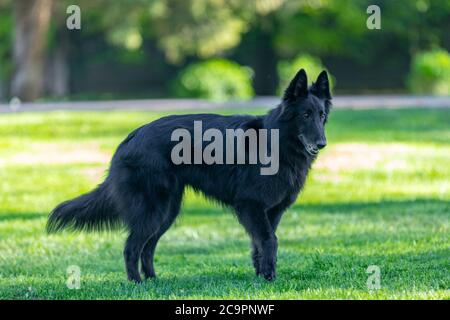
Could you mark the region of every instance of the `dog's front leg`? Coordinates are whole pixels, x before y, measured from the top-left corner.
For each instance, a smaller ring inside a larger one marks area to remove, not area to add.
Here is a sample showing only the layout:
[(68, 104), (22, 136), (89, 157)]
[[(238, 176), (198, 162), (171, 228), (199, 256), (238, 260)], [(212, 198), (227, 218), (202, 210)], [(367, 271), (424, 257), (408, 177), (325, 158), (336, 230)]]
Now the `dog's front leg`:
[(266, 280), (272, 281), (276, 275), (277, 239), (266, 213), (262, 208), (262, 207), (256, 204), (248, 204), (248, 202), (244, 205), (242, 205), (237, 208), (237, 213), (239, 220), (249, 234), (252, 239), (252, 242), (256, 250), (253, 255), (254, 263), (260, 261), (255, 266), (256, 272), (262, 274)]
[(255, 269), (256, 274), (258, 277), (261, 273), (261, 255), (257, 246), (254, 240), (252, 238), (252, 251), (251, 255), (253, 264)]
[(261, 249), (260, 268), (260, 272), (266, 280), (271, 281), (275, 279), (276, 275), (277, 248), (277, 239), (274, 233), (272, 236), (266, 239), (261, 240)]

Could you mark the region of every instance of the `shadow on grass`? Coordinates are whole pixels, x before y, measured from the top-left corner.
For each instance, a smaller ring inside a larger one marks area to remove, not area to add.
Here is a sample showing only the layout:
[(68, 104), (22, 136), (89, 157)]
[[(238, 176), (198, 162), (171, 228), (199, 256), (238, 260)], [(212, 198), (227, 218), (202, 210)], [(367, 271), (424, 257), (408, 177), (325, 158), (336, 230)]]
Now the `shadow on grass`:
[[(358, 202), (336, 203), (312, 204), (306, 204), (298, 203), (291, 206), (286, 215), (289, 215), (289, 211), (295, 211), (319, 214), (338, 213), (354, 213), (359, 211), (363, 214), (368, 213), (372, 213), (375, 209), (381, 213), (388, 213), (405, 214), (413, 212), (415, 215), (420, 210), (426, 210), (425, 214), (449, 215), (450, 211), (450, 201), (435, 199), (420, 198), (411, 200), (383, 200), (372, 202)], [(233, 214), (231, 209), (210, 203), (212, 204), (192, 205), (184, 205), (181, 214), (184, 216), (217, 216)], [(31, 220), (44, 218), (48, 217), (49, 212), (20, 212), (16, 213), (6, 212), (0, 212), (0, 221), (19, 220)]]
[(297, 210), (301, 212), (313, 212), (318, 214), (325, 213), (354, 213), (359, 211), (362, 213), (371, 213), (374, 211), (378, 211), (379, 213), (402, 214), (414, 212), (415, 215), (420, 210), (426, 209), (425, 214), (442, 214), (449, 215), (450, 211), (450, 201), (447, 201), (438, 199), (418, 198), (420, 199), (404, 200), (383, 200), (372, 202), (358, 202), (336, 203), (312, 204), (304, 204), (298, 203), (293, 205), (289, 210)]
[[(358, 211), (365, 213), (364, 211), (371, 211), (378, 210), (400, 213), (407, 213), (413, 210), (415, 214), (420, 209), (428, 209), (427, 214), (450, 214), (450, 201), (431, 198), (422, 198), (406, 200), (387, 200), (359, 202), (361, 201), (336, 203), (327, 203), (324, 197), (324, 204), (309, 204), (297, 203), (289, 208), (287, 214), (289, 214), (289, 211), (312, 212), (319, 214), (324, 213), (354, 213)], [(219, 206), (212, 203), (201, 207), (194, 205), (184, 205), (182, 209), (182, 214), (190, 216), (212, 216), (217, 215), (232, 214), (232, 209)], [(439, 211), (435, 209), (440, 208)]]
[(0, 212), (0, 222), (4, 222), (18, 220), (36, 220), (48, 217), (49, 213), (35, 212), (24, 212), (16, 213)]

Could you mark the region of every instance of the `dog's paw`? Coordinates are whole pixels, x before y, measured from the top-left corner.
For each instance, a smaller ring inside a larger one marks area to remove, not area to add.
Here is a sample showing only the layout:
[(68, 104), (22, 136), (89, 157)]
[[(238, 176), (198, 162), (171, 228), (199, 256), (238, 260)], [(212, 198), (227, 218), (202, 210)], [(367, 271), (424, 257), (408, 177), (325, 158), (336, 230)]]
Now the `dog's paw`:
[(259, 262), (258, 264), (254, 264), (254, 268), (256, 276), (260, 276), (262, 274), (261, 269), (259, 265)]
[(142, 280), (140, 276), (138, 275), (128, 275), (128, 280), (133, 283), (138, 284), (142, 283)]
[(153, 270), (147, 271), (149, 270), (143, 270), (144, 280), (147, 280), (156, 278), (156, 275), (154, 271)]
[(273, 272), (268, 272), (263, 274), (263, 275), (265, 279), (265, 280), (270, 281), (271, 281), (275, 280), (276, 276), (276, 275), (275, 271), (271, 271)]
[(272, 281), (275, 280), (276, 276), (275, 266), (269, 265), (265, 267), (267, 268), (262, 268), (261, 272), (260, 272), (263, 277), (268, 281)]

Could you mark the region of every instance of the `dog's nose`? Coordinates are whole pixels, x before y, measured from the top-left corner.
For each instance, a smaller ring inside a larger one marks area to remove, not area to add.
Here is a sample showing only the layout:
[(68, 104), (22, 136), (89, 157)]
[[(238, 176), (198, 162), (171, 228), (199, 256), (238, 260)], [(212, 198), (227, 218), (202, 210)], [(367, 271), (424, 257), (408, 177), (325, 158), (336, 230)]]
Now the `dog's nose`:
[(327, 144), (325, 140), (321, 140), (317, 142), (316, 145), (318, 149), (323, 149), (326, 145)]

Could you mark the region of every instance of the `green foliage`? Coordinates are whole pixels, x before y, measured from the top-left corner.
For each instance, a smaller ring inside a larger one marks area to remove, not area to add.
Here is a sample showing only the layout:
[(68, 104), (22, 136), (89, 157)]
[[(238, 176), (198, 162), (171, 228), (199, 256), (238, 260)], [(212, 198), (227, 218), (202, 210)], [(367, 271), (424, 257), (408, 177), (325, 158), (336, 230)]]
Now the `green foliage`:
[(279, 87), (278, 89), (280, 94), (285, 90), (291, 80), (295, 75), (301, 68), (305, 69), (308, 76), (308, 82), (315, 81), (322, 70), (327, 70), (329, 78), (331, 91), (335, 82), (334, 78), (324, 66), (319, 58), (310, 55), (304, 54), (306, 55), (298, 55), (295, 59), (291, 60), (283, 60), (278, 63), (278, 74), (280, 81)]
[(5, 10), (6, 8), (1, 11), (3, 4), (0, 1), (0, 81), (5, 78), (10, 74), (12, 67), (12, 58), (11, 60), (12, 52), (12, 27), (13, 21), (10, 12)]
[[(255, 276), (251, 262), (248, 236), (230, 212), (188, 191), (178, 220), (161, 239), (157, 248), (155, 265), (158, 278), (139, 285), (127, 282), (123, 262), (123, 247), (126, 232), (47, 235), (44, 230), (48, 213), (57, 203), (88, 191), (102, 180), (110, 158), (120, 141), (133, 129), (168, 113), (164, 112), (122, 111), (100, 112), (40, 112), (0, 115), (0, 299), (307, 299), (449, 299), (449, 233), (450, 167), (442, 164), (450, 162), (449, 129), (450, 113), (443, 109), (355, 110), (335, 109), (327, 126), (329, 144), (320, 155), (296, 204), (286, 212), (279, 227), (278, 278), (271, 284)], [(368, 290), (366, 269), (371, 264), (381, 268), (381, 290)], [(81, 290), (67, 289), (67, 267), (75, 264), (81, 268)], [(223, 115), (237, 110), (222, 110)], [(257, 115), (265, 110), (251, 110)]]
[(196, 56), (204, 59), (219, 55), (228, 50), (237, 46), (241, 41), (242, 35), (250, 29), (254, 21), (278, 9), (287, 0), (253, 0), (249, 1), (233, 0), (156, 0), (150, 6), (150, 12), (153, 29), (159, 45), (165, 53), (167, 60), (173, 63), (179, 63), (187, 56)]
[(175, 81), (174, 88), (174, 94), (178, 97), (201, 98), (217, 101), (234, 100), (246, 100), (252, 98), (254, 94), (251, 82), (252, 72), (250, 68), (241, 66), (234, 62), (223, 59), (213, 59), (202, 62), (192, 64), (181, 71)]
[[(328, 55), (333, 54), (344, 55), (348, 53), (353, 54), (353, 50), (355, 46), (367, 31), (366, 24), (367, 15), (365, 11), (370, 1), (361, 1), (347, 0), (333, 1), (327, 0), (325, 1), (289, 1), (276, 13), (278, 22), (278, 27), (274, 34), (274, 42), (278, 52), (283, 56), (287, 57), (291, 57), (301, 52), (307, 52), (316, 55)], [(359, 51), (355, 54), (362, 55)]]
[(241, 34), (247, 29), (247, 22), (238, 15), (234, 9), (237, 1), (211, 0), (160, 0), (153, 4), (151, 8), (152, 19), (155, 31), (158, 35), (158, 42), (161, 48), (165, 51), (167, 59), (172, 62), (181, 62), (186, 55), (197, 56), (205, 58), (218, 54), (239, 44), (241, 38)]
[[(446, 43), (445, 39), (450, 31), (450, 26), (447, 21), (450, 11), (450, 2), (446, 0), (416, 0), (412, 1), (404, 0), (400, 1), (380, 0), (374, 2), (370, 0), (341, 0), (337, 1), (327, 0), (320, 1), (288, 1), (276, 14), (279, 22), (278, 27), (274, 35), (275, 45), (281, 56), (291, 57), (299, 52), (306, 52), (320, 56), (332, 56), (347, 57), (359, 62), (371, 63), (375, 60), (380, 58), (380, 54), (389, 54), (391, 59), (400, 60), (414, 50), (427, 47)], [(380, 6), (382, 14), (382, 32), (375, 32), (366, 27), (367, 14), (365, 9), (372, 4), (376, 4)], [(392, 53), (393, 41), (399, 45)]]
[(450, 95), (450, 56), (449, 52), (443, 49), (434, 49), (434, 50), (422, 52), (415, 55), (411, 65), (411, 70), (408, 79), (408, 84), (410, 89), (413, 93), (422, 94)]

